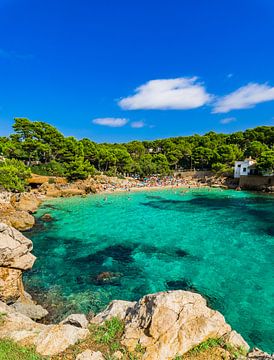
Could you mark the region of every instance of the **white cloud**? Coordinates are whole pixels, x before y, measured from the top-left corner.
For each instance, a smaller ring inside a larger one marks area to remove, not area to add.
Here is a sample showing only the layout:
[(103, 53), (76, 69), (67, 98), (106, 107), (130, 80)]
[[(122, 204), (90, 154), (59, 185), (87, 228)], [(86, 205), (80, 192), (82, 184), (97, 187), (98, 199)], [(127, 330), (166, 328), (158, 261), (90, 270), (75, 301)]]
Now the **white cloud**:
[(240, 109), (253, 108), (256, 104), (269, 101), (274, 100), (274, 87), (270, 87), (269, 85), (265, 84), (249, 83), (251, 84), (246, 85), (227, 95), (218, 99), (214, 104), (213, 113), (226, 113), (232, 110)]
[(172, 109), (176, 109), (181, 110), (197, 108), (206, 104), (211, 100), (211, 96), (206, 91), (205, 87), (197, 81), (197, 77), (193, 77), (191, 78), (161, 79), (148, 81), (147, 83), (139, 87), (135, 90), (136, 94), (122, 99), (119, 102), (120, 107), (127, 110), (148, 109), (157, 109), (161, 110)]
[(133, 128), (142, 128), (147, 125), (143, 122), (145, 121), (135, 121), (133, 122), (129, 125)]
[(236, 122), (234, 121), (238, 120), (234, 117), (229, 117), (227, 118), (221, 119), (220, 122), (222, 124), (228, 124), (232, 122)]
[(93, 124), (104, 126), (115, 127), (122, 127), (128, 123), (128, 120), (124, 118), (97, 118), (92, 120)]

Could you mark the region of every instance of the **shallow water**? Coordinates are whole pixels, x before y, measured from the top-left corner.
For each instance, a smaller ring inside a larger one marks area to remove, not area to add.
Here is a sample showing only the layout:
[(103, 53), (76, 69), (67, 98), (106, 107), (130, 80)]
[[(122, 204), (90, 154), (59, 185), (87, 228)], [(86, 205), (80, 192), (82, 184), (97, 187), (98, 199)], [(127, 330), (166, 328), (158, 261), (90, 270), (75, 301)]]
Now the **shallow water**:
[[(106, 195), (95, 195), (84, 198), (56, 199), (44, 203), (36, 214), (38, 220), (44, 213), (50, 213), (54, 220), (48, 223), (38, 222), (37, 226), (26, 234), (34, 241), (34, 250), (37, 260), (32, 270), (25, 275), (28, 290), (41, 290), (46, 293), (59, 292), (63, 297), (64, 304), (69, 304), (71, 309), (84, 312), (97, 311), (114, 299), (136, 300), (145, 294), (170, 289), (185, 289), (199, 292), (206, 297), (210, 306), (222, 312), (232, 327), (243, 335), (250, 345), (255, 345), (267, 351), (273, 351), (273, 297), (274, 293), (273, 274), (274, 197), (243, 192), (200, 189), (193, 189), (183, 193), (179, 190), (166, 190)], [(112, 278), (104, 280), (96, 277), (103, 272), (110, 272), (114, 273)]]

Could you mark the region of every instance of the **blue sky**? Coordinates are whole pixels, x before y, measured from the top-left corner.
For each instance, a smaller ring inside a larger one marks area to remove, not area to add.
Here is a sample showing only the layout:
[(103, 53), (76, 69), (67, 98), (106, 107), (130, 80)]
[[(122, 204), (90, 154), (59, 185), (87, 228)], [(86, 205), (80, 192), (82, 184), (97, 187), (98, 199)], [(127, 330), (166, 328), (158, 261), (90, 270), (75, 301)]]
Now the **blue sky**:
[(230, 132), (261, 125), (274, 125), (274, 0), (130, 0), (46, 0), (0, 0), (0, 135), (10, 134), (13, 117), (21, 117), (48, 122), (56, 126), (66, 135), (73, 135), (78, 138), (87, 137), (99, 142), (105, 141), (118, 142), (136, 139), (151, 139), (205, 132), (212, 130), (220, 132)]

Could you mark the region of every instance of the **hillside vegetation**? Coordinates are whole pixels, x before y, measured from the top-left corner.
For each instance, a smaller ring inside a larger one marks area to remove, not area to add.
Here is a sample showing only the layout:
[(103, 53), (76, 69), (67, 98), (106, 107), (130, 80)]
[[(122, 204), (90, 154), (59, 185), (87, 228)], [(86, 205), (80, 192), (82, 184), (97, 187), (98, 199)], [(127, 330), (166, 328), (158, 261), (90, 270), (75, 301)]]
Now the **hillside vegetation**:
[(0, 154), (4, 157), (0, 164), (0, 184), (8, 190), (22, 191), (26, 183), (27, 178), (31, 172), (42, 175), (66, 176), (69, 180), (82, 179), (101, 171), (107, 175), (130, 175), (143, 177), (155, 174), (160, 175), (167, 175), (178, 169), (212, 170), (218, 172), (230, 172), (234, 161), (250, 156), (258, 161), (258, 169), (262, 171), (274, 171), (274, 126), (262, 126), (230, 134), (216, 133), (212, 131), (205, 134), (171, 138), (151, 141), (134, 141), (122, 144), (96, 143), (86, 138), (79, 140), (71, 136), (66, 137), (54, 127), (44, 122), (37, 121), (33, 122), (25, 118), (16, 118), (13, 127), (14, 133), (7, 137), (0, 137)]

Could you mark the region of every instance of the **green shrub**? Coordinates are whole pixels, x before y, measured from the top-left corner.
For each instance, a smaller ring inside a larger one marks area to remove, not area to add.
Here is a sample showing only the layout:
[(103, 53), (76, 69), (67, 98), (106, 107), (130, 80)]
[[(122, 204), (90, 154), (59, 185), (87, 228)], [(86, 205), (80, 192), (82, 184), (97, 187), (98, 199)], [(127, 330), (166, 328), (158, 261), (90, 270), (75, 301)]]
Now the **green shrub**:
[(23, 162), (15, 159), (6, 159), (0, 163), (0, 186), (9, 191), (15, 191), (20, 192), (24, 191), (27, 184), (26, 180), (30, 177), (31, 173), (30, 169), (25, 166)]
[(18, 345), (12, 341), (10, 340), (0, 340), (0, 359), (3, 360), (41, 360), (45, 359), (37, 354), (32, 348), (23, 347)]
[(48, 176), (64, 176), (66, 170), (64, 165), (54, 160), (52, 160), (52, 161), (46, 164), (42, 164), (34, 166), (31, 167), (32, 172), (39, 175)]
[(124, 325), (121, 321), (121, 320), (116, 317), (115, 317), (110, 320), (106, 321), (105, 322), (105, 323), (97, 328), (95, 334), (95, 338), (96, 342), (105, 344), (110, 345), (114, 345), (114, 349), (116, 347), (117, 341), (122, 335), (124, 330)]
[(65, 174), (69, 180), (85, 179), (90, 175), (94, 175), (95, 171), (95, 170), (94, 166), (90, 164), (87, 160), (84, 161), (80, 158), (79, 158), (66, 165), (66, 172)]

